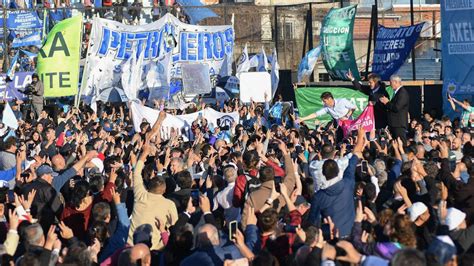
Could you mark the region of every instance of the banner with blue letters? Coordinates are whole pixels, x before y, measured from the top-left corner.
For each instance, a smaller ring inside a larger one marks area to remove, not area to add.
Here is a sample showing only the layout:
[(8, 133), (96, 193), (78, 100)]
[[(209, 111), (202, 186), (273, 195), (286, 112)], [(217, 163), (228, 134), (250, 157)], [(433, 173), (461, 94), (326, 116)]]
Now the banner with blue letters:
[(410, 52), (414, 46), (423, 28), (424, 22), (412, 26), (393, 28), (389, 28), (379, 25), (373, 58), (372, 68), (372, 72), (380, 75), (382, 80), (389, 80), (391, 75), (396, 73), (404, 63)]
[(447, 92), (455, 98), (461, 101), (465, 99), (469, 100), (473, 106), (474, 94), (474, 0), (458, 1), (460, 0), (441, 0), (441, 30), (442, 40), (443, 100), (443, 112), (452, 118), (461, 114), (461, 106), (456, 106), (459, 112), (455, 113), (447, 100)]
[(42, 28), (42, 23), (37, 14), (35, 11), (9, 11), (8, 13), (7, 24), (7, 28), (11, 30), (12, 29), (18, 29), (29, 30), (33, 29)]
[(41, 36), (41, 32), (35, 32), (33, 33), (28, 35), (21, 38), (15, 38), (12, 43), (12, 47), (14, 48), (30, 46), (36, 46), (39, 48), (41, 48), (42, 43)]
[[(132, 56), (138, 57), (143, 52), (143, 58), (141, 78), (141, 89), (147, 89), (151, 92), (155, 89), (168, 89), (171, 97), (182, 89), (182, 65), (193, 63), (207, 64), (209, 68), (209, 77), (212, 82), (216, 81), (226, 57), (233, 58), (234, 38), (234, 31), (232, 25), (218, 26), (199, 26), (182, 23), (175, 17), (168, 13), (159, 20), (150, 24), (137, 26), (125, 25), (119, 22), (97, 18), (94, 19), (89, 44), (81, 87), (81, 96), (97, 96), (97, 92), (109, 87), (119, 90), (123, 89), (120, 80), (124, 63)], [(163, 88), (162, 82), (158, 82), (160, 88), (150, 88), (150, 82), (146, 82), (147, 75), (169, 81), (168, 88)], [(152, 75), (147, 72), (162, 70)], [(160, 67), (150, 67), (155, 64)]]

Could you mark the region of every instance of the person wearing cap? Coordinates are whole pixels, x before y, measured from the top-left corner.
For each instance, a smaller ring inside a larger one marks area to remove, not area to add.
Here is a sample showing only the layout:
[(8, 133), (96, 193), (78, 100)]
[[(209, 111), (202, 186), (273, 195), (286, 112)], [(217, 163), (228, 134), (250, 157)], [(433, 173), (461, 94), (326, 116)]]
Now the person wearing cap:
[(449, 236), (452, 238), (458, 249), (458, 254), (463, 254), (467, 252), (471, 247), (474, 243), (474, 225), (467, 226), (466, 218), (466, 214), (460, 210), (453, 207), (447, 209), (446, 215), (445, 222), (449, 229)]
[(457, 265), (457, 258), (456, 254), (457, 252), (456, 247), (452, 239), (448, 236), (437, 236), (431, 243), (425, 253), (428, 265), (453, 266)]
[(419, 249), (425, 249), (435, 236), (438, 225), (438, 220), (429, 208), (424, 203), (420, 202), (416, 202), (412, 204), (407, 204), (407, 201), (404, 202), (408, 206), (407, 211), (410, 219), (416, 226), (417, 245)]
[(31, 212), (32, 216), (38, 219), (42, 225), (43, 229), (48, 230), (50, 225), (54, 223), (57, 217), (60, 217), (63, 210), (63, 205), (60, 199), (60, 190), (65, 183), (79, 172), (85, 165), (89, 161), (93, 158), (95, 158), (97, 153), (95, 151), (87, 152), (87, 155), (82, 158), (72, 167), (64, 172), (60, 175), (56, 172), (53, 169), (49, 164), (43, 164), (36, 169), (36, 179), (32, 182), (25, 185), (20, 192), (26, 197), (34, 188), (37, 192), (31, 208)]

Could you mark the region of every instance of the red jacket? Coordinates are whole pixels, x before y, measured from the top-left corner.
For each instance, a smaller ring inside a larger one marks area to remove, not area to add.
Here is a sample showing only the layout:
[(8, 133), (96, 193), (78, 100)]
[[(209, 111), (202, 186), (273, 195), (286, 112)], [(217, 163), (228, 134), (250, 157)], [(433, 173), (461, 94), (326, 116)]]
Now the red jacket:
[[(272, 243), (267, 246), (267, 243), (271, 235), (261, 236), (261, 249), (267, 248), (272, 254), (278, 258), (284, 258), (292, 253), (292, 247), (294, 243), (296, 237), (296, 233), (285, 233), (285, 234), (278, 236)], [(297, 210), (293, 210), (288, 214), (290, 217), (290, 225), (297, 226), (301, 224), (302, 218), (301, 214)]]
[(61, 221), (64, 221), (65, 224), (73, 230), (74, 236), (78, 237), (80, 240), (84, 240), (88, 237), (87, 231), (89, 227), (89, 223), (93, 206), (97, 203), (102, 202), (111, 202), (113, 197), (111, 193), (111, 188), (114, 187), (115, 189), (115, 183), (108, 182), (104, 189), (99, 195), (94, 197), (93, 202), (86, 209), (79, 211), (73, 206), (69, 203), (66, 206), (61, 215)]

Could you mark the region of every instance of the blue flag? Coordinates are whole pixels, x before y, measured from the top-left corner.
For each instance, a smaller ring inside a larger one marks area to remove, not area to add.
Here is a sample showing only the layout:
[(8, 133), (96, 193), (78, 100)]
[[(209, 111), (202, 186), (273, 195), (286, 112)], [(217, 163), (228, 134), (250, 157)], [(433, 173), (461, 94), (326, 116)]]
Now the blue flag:
[(414, 46), (423, 28), (424, 22), (412, 26), (395, 28), (387, 28), (379, 25), (373, 58), (372, 68), (372, 72), (380, 75), (382, 80), (389, 80), (391, 75), (396, 73), (404, 63), (410, 52)]
[(211, 9), (203, 7), (204, 3), (203, 5), (200, 0), (177, 0), (178, 4), (179, 4), (183, 7), (184, 11), (189, 18), (191, 24), (195, 25), (199, 23), (201, 20), (212, 17), (219, 17), (216, 13), (211, 10)]
[(311, 75), (313, 71), (319, 56), (321, 52), (321, 46), (319, 46), (306, 53), (306, 54), (299, 65), (298, 70), (298, 82), (302, 82), (303, 80)]

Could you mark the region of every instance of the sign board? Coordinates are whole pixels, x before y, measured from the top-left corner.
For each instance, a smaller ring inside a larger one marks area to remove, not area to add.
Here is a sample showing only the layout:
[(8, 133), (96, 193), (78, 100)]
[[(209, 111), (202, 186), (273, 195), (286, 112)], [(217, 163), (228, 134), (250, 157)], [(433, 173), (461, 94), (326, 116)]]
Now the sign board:
[(272, 95), (271, 84), (271, 77), (269, 73), (265, 72), (248, 72), (240, 74), (240, 98), (242, 102), (247, 103), (251, 101), (251, 99), (256, 102), (265, 102), (265, 94), (267, 95), (267, 99), (271, 99)]

